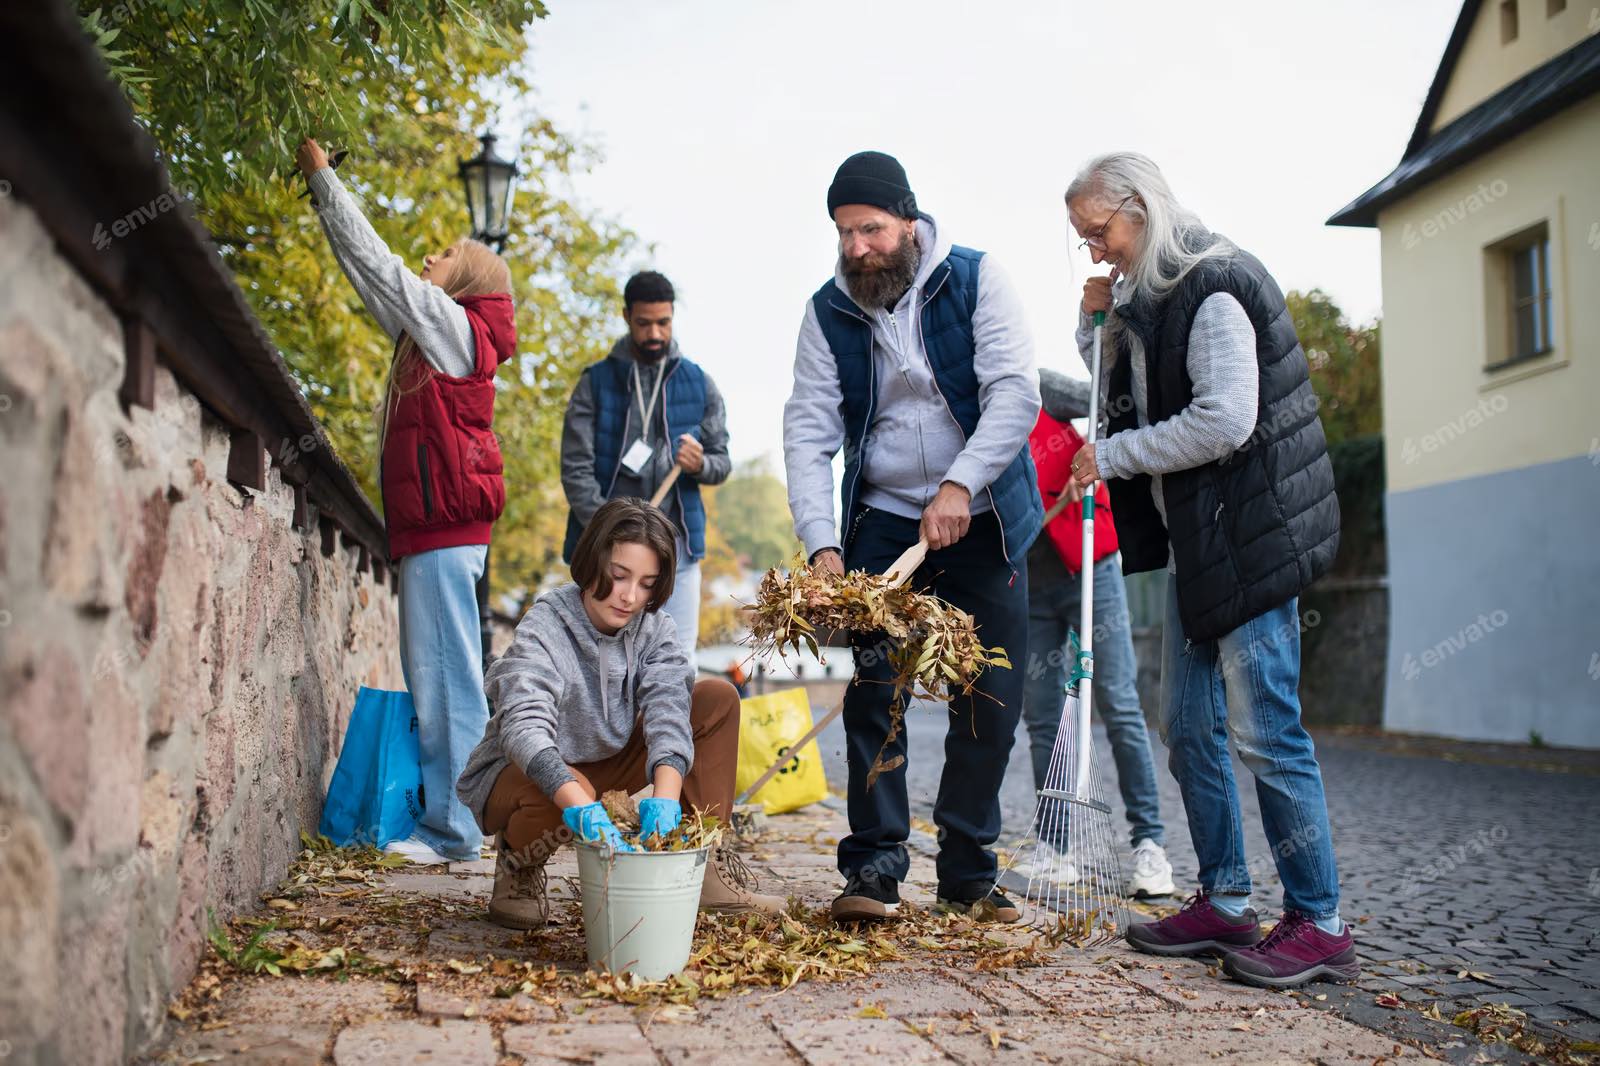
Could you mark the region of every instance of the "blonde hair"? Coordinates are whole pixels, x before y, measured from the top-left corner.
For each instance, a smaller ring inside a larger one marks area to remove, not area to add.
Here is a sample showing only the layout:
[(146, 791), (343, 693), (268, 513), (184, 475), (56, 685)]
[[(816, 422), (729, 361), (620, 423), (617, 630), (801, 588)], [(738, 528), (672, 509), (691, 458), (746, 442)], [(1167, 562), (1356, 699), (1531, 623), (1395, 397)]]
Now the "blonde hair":
[[(448, 271), (434, 282), (451, 298), (511, 292), (511, 273), (505, 259), (481, 242), (470, 238), (461, 238), (451, 245), (449, 254), (437, 262), (448, 265)], [(380, 455), (386, 440), (388, 420), (399, 400), (422, 386), (429, 371), (414, 340), (405, 332), (397, 338), (383, 390), (382, 402), (377, 413)]]

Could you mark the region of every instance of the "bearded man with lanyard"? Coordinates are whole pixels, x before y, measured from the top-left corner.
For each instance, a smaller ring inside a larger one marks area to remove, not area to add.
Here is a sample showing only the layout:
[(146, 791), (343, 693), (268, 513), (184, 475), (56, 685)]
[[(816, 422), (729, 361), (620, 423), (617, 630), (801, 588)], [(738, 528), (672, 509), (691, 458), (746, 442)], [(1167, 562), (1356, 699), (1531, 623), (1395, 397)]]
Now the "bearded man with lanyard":
[(605, 501), (621, 497), (651, 498), (676, 466), (682, 469), (659, 506), (677, 528), (677, 565), (673, 594), (662, 608), (675, 622), (680, 645), (694, 664), (701, 588), (700, 563), (706, 552), (706, 513), (698, 486), (721, 484), (731, 471), (724, 401), (711, 376), (682, 353), (673, 337), (674, 289), (667, 277), (652, 271), (634, 275), (624, 287), (624, 317), (629, 333), (618, 340), (606, 358), (585, 368), (575, 386), (565, 415), (561, 452), (562, 483), (570, 509), (562, 559), (569, 561), (584, 526)]

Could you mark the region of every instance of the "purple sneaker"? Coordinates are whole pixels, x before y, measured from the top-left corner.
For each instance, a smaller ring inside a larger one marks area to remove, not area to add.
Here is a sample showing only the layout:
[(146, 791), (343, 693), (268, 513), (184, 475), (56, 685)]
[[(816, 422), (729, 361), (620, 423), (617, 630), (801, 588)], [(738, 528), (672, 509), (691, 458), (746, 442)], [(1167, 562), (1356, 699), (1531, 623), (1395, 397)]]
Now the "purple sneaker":
[(1255, 946), (1226, 954), (1222, 968), (1233, 978), (1249, 984), (1272, 988), (1294, 987), (1313, 980), (1352, 981), (1359, 977), (1360, 969), (1348, 924), (1340, 935), (1331, 935), (1319, 929), (1307, 914), (1288, 911), (1269, 934)]
[(1178, 913), (1158, 921), (1131, 925), (1125, 935), (1128, 942), (1138, 951), (1163, 956), (1187, 956), (1234, 951), (1255, 945), (1261, 936), (1257, 913), (1248, 907), (1239, 918), (1230, 917), (1212, 906), (1206, 893), (1202, 890), (1189, 898)]

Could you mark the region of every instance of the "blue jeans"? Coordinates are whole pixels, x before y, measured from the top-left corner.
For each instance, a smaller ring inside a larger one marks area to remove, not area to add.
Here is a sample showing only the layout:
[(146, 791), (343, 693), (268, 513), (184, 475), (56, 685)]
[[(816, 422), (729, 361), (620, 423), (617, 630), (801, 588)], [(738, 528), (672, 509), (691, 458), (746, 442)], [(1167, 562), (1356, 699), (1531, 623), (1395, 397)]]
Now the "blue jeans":
[(1176, 580), (1169, 580), (1163, 642), (1161, 734), (1170, 751), (1169, 765), (1180, 786), (1203, 887), (1213, 894), (1248, 894), (1253, 886), (1244, 851), (1240, 805), (1227, 744), (1230, 736), (1241, 759), (1253, 774), (1265, 832), (1283, 885), (1285, 908), (1326, 920), (1339, 911), (1338, 879), (1322, 781), (1312, 741), (1301, 722), (1297, 688), (1300, 663), (1300, 626), (1296, 599), (1256, 617), (1216, 641), (1191, 643), (1185, 639), (1179, 617)]
[[(997, 876), (996, 858), (988, 848), (999, 835), (1002, 822), (999, 794), (1020, 713), (1022, 677), (1017, 669), (987, 669), (980, 675), (973, 694), (950, 700), (943, 767), (932, 819), (940, 831), (936, 866), (939, 896), (965, 900), (987, 895)], [(856, 679), (846, 690), (842, 715), (846, 737), (848, 814), (851, 831), (838, 845), (838, 868), (847, 877), (867, 869), (901, 882), (907, 878), (910, 811), (904, 756), (907, 752), (905, 724), (885, 749), (890, 723), (892, 672), (882, 634), (852, 634)], [(1014, 663), (1026, 661), (1026, 560), (1019, 552), (1007, 566), (999, 524), (992, 512), (973, 516), (968, 534), (952, 546), (930, 552), (911, 583), (972, 614), (984, 644), (1004, 647)], [(868, 507), (860, 516), (846, 553), (846, 568), (880, 573), (919, 538), (919, 521)], [(903, 764), (880, 775), (869, 790), (865, 778), (881, 748), (885, 763), (900, 757)]]
[[(1094, 565), (1093, 706), (1103, 720), (1111, 746), (1133, 844), (1145, 839), (1164, 844), (1157, 783), (1147, 727), (1137, 690), (1137, 671), (1127, 599), (1118, 557), (1112, 554)], [(1028, 732), (1036, 788), (1043, 788), (1062, 716), (1067, 669), (1070, 662), (1067, 635), (1078, 627), (1081, 583), (1056, 559), (1041, 559), (1038, 552), (1030, 554), (1029, 628), (1023, 715)]]
[(696, 665), (696, 651), (701, 593), (701, 564), (682, 554), (675, 573), (673, 593), (661, 608), (674, 622), (680, 647), (684, 650), (692, 670)]
[(449, 860), (464, 861), (478, 858), (483, 837), (470, 810), (457, 798), (455, 784), (472, 750), (483, 737), (488, 719), (482, 672), (482, 647), (475, 586), (484, 569), (488, 546), (470, 545), (427, 551), (404, 557), (399, 564), (400, 649), (403, 674), (418, 717), (424, 811), (413, 835)]

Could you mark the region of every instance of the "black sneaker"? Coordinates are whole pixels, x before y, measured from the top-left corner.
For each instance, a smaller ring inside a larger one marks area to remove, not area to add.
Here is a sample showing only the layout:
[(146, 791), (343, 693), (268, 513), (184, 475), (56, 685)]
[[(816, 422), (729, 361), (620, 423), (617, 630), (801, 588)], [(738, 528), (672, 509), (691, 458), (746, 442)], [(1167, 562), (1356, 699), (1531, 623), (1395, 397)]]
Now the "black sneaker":
[(850, 875), (844, 890), (833, 902), (831, 911), (834, 922), (888, 919), (896, 913), (900, 904), (897, 880), (867, 870)]
[(1018, 922), (1021, 917), (1020, 909), (997, 888), (993, 888), (984, 895), (976, 899), (963, 900), (939, 896), (937, 901), (940, 908), (948, 912), (968, 915), (979, 921), (991, 921), (1005, 923)]

